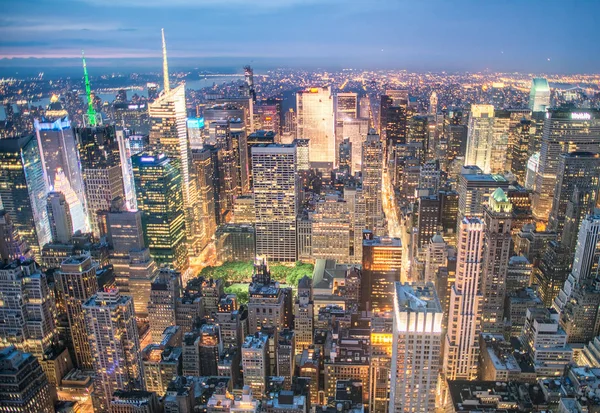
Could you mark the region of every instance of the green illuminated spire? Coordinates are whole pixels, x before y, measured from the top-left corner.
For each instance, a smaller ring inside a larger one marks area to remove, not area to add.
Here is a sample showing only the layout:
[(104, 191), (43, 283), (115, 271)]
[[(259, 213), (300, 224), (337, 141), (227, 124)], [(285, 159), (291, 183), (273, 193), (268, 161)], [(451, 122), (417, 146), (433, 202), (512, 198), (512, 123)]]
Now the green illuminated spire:
[(82, 55), (84, 74), (85, 85), (87, 100), (88, 102), (87, 121), (88, 126), (96, 126), (97, 122), (96, 123), (96, 118), (97, 114), (93, 106), (93, 102), (91, 96), (91, 89), (87, 71), (86, 63), (84, 53), (82, 50)]

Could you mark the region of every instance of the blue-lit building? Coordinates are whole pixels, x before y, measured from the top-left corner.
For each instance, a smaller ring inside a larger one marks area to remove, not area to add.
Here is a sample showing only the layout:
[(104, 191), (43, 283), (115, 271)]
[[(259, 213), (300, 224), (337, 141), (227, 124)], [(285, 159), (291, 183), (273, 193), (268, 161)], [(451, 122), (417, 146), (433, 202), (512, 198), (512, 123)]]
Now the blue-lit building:
[(187, 118), (187, 130), (191, 148), (196, 149), (201, 149), (203, 145), (203, 132), (205, 125), (203, 116), (198, 118)]

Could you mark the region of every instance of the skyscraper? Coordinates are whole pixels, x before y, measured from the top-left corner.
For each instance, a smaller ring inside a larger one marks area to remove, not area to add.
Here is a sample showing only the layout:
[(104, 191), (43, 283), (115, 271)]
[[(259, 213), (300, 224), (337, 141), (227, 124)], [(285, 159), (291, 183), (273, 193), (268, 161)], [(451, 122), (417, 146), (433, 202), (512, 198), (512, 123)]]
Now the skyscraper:
[[(68, 117), (53, 119), (42, 118), (33, 120), (45, 174), (49, 187), (57, 191), (62, 191), (56, 188), (57, 175), (62, 174), (63, 181), (61, 185), (68, 186), (75, 194), (79, 203), (77, 207), (82, 209), (85, 202), (84, 197), (84, 190), (80, 168), (78, 162), (77, 144), (75, 138), (74, 132)], [(76, 222), (78, 230), (83, 223)]]
[(553, 193), (558, 175), (559, 158), (561, 153), (565, 153), (577, 151), (584, 151), (594, 153), (600, 153), (600, 111), (588, 109), (583, 110), (575, 109), (552, 109), (547, 111), (546, 118), (544, 123), (538, 171), (534, 185), (533, 208), (534, 217), (539, 220), (547, 221), (552, 205)]
[(88, 220), (93, 233), (96, 238), (100, 238), (100, 232), (98, 220), (98, 211), (108, 210), (113, 199), (119, 197), (125, 198), (123, 175), (121, 166), (119, 149), (115, 127), (108, 125), (82, 128), (77, 128), (75, 132), (77, 139), (81, 166), (87, 204)]
[(561, 153), (558, 160), (558, 170), (552, 205), (550, 213), (548, 225), (550, 230), (557, 232), (559, 241), (561, 237), (567, 217), (567, 210), (569, 202), (573, 200), (575, 192), (582, 198), (584, 205), (580, 214), (584, 216), (572, 217), (579, 223), (584, 217), (596, 204), (598, 197), (600, 169), (600, 157), (599, 153), (581, 152)]
[(445, 380), (474, 380), (477, 376), (478, 370), (479, 342), (479, 334), (481, 330), (481, 305), (482, 297), (479, 288), (479, 279), (483, 263), (484, 223), (478, 218), (463, 218), (460, 224), (460, 230), (458, 236), (458, 248), (456, 278), (455, 283), (451, 290), (448, 319), (448, 327), (444, 349), (443, 374)]
[(494, 107), (491, 105), (472, 105), (469, 116), (466, 155), (465, 160), (465, 165), (473, 165), (477, 166), (485, 173), (490, 173), (491, 151), (494, 138)]
[(47, 207), (49, 223), (51, 232), (52, 242), (65, 244), (70, 241), (73, 233), (73, 226), (69, 206), (64, 195), (59, 192), (49, 192), (47, 199)]
[(56, 308), (53, 296), (49, 287), (46, 275), (39, 268), (33, 259), (24, 261), (16, 261), (0, 264), (0, 294), (2, 301), (0, 308), (0, 317), (3, 321), (0, 325), (0, 346), (14, 345), (21, 351), (31, 353), (41, 360), (44, 354), (57, 340), (57, 332), (55, 324), (56, 314)]
[(335, 130), (335, 140), (336, 148), (338, 148), (340, 144), (346, 136), (343, 135), (343, 127), (344, 121), (357, 118), (358, 114), (358, 97), (356, 93), (352, 92), (339, 92), (334, 96)]
[(443, 311), (433, 284), (403, 284), (395, 282), (393, 332), (390, 404), (389, 412), (395, 412), (420, 411), (425, 412), (435, 410), (436, 391), (441, 354), (442, 328)]
[(98, 283), (96, 277), (96, 267), (89, 256), (78, 256), (69, 258), (62, 263), (60, 270), (56, 274), (58, 286), (64, 297), (66, 309), (69, 325), (71, 345), (77, 365), (80, 369), (89, 370), (93, 369), (93, 360), (87, 333), (82, 306), (85, 301), (98, 291)]
[(363, 254), (362, 265), (363, 271), (361, 281), (361, 293), (360, 304), (361, 310), (369, 310), (375, 313), (391, 312), (393, 308), (393, 297), (395, 293), (394, 286), (396, 282), (401, 281), (402, 259), (402, 247), (400, 238), (378, 237), (371, 239), (365, 239), (363, 242)]
[(142, 213), (142, 221), (147, 245), (154, 260), (160, 265), (164, 264), (182, 272), (188, 268), (188, 257), (186, 245), (185, 220), (183, 208), (181, 185), (183, 185), (179, 168), (171, 164), (171, 159), (162, 154), (154, 156), (144, 153), (133, 156), (132, 160), (135, 184), (138, 197), (138, 206)]
[(269, 261), (295, 261), (297, 256), (296, 245), (296, 216), (298, 208), (298, 185), (296, 173), (296, 145), (271, 144), (252, 147), (252, 164), (254, 187), (254, 196), (256, 219), (256, 255), (265, 255)]
[(189, 247), (194, 250), (198, 249), (201, 234), (196, 225), (196, 218), (199, 217), (197, 197), (197, 189), (192, 170), (190, 145), (187, 136), (187, 123), (185, 93), (185, 85), (181, 84), (175, 88), (167, 90), (149, 106), (151, 127), (150, 134), (150, 146), (160, 153), (164, 153), (170, 160), (172, 166), (178, 170), (181, 182), (179, 188), (182, 193), (183, 211), (185, 215), (185, 230)]
[(488, 205), (484, 207), (484, 216), (483, 220), (485, 224), (484, 235), (483, 271), (481, 277), (481, 292), (483, 296), (482, 332), (503, 333), (504, 329), (503, 317), (506, 292), (506, 279), (511, 248), (511, 240), (512, 214), (513, 206), (502, 189), (498, 187), (489, 198)]
[(85, 316), (85, 323), (89, 336), (89, 343), (93, 356), (93, 366), (95, 374), (94, 392), (92, 396), (95, 402), (95, 411), (107, 412), (113, 393), (118, 390), (141, 390), (143, 381), (141, 350), (134, 314), (133, 301), (131, 297), (123, 296), (116, 290), (100, 291), (82, 304), (83, 312)]
[(47, 376), (43, 372), (38, 359), (31, 354), (18, 351), (15, 347), (9, 346), (0, 351), (0, 376), (3, 384), (0, 388), (0, 411), (20, 413), (54, 413), (54, 400)]
[(529, 108), (534, 112), (543, 112), (550, 107), (550, 90), (549, 85), (547, 79), (543, 78), (533, 78), (530, 92), (529, 103)]
[(4, 261), (9, 262), (23, 258), (31, 258), (31, 250), (28, 245), (23, 239), (12, 222), (10, 215), (4, 210), (0, 210), (0, 258)]
[(351, 157), (351, 172), (354, 173), (362, 171), (362, 146), (369, 131), (369, 119), (363, 118), (356, 118), (354, 119), (343, 119), (342, 132), (341, 131), (343, 138), (348, 138), (352, 148)]
[(200, 219), (202, 220), (203, 238), (202, 244), (206, 245), (216, 232), (217, 225), (215, 211), (215, 190), (214, 183), (216, 171), (210, 149), (205, 148), (201, 150), (192, 152), (192, 156), (195, 170), (197, 183), (199, 204), (201, 205), (201, 210)]
[(48, 220), (46, 204), (47, 185), (44, 176), (43, 166), (37, 140), (31, 135), (18, 138), (8, 138), (0, 140), (0, 200), (4, 209), (9, 215), (20, 236), (27, 242), (36, 257), (38, 257), (43, 246), (51, 240), (51, 234)]
[(362, 172), (363, 176), (362, 180), (363, 192), (367, 209), (366, 212), (366, 228), (377, 234), (383, 224), (382, 193), (383, 150), (383, 146), (379, 136), (372, 129), (367, 136), (367, 138), (362, 147)]
[(334, 121), (333, 100), (331, 94), (331, 90), (329, 86), (322, 87), (313, 87), (296, 93), (296, 106), (298, 111), (297, 118), (297, 138), (310, 139), (310, 161), (312, 166), (319, 169), (332, 169), (335, 163), (335, 155), (336, 149), (334, 131)]
[(386, 147), (388, 156), (392, 153), (396, 145), (406, 143), (407, 135), (407, 124), (409, 116), (409, 94), (408, 90), (386, 90), (385, 95), (381, 95), (380, 114), (380, 121), (379, 123), (382, 141), (386, 142)]
[(436, 91), (433, 91), (430, 96), (429, 105), (429, 114), (432, 115), (438, 114), (437, 113), (438, 99)]

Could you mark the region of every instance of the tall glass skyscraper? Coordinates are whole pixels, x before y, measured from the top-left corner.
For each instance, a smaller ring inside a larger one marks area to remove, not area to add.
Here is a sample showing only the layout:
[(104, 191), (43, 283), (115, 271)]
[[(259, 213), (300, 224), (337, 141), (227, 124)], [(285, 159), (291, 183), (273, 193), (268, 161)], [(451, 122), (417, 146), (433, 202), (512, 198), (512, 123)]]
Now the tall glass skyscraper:
[(298, 113), (297, 118), (297, 138), (310, 139), (310, 161), (313, 166), (320, 168), (330, 169), (334, 166), (336, 152), (334, 132), (334, 119), (333, 102), (330, 87), (314, 87), (307, 90), (297, 92), (296, 96)]
[(533, 112), (544, 112), (546, 108), (550, 107), (550, 90), (549, 85), (547, 79), (543, 78), (533, 78), (530, 92), (529, 107)]
[(132, 160), (134, 179), (138, 196), (138, 207), (142, 212), (142, 222), (146, 239), (146, 244), (150, 250), (150, 254), (159, 265), (163, 264), (183, 272), (188, 268), (188, 258), (186, 244), (185, 222), (181, 187), (182, 181), (180, 170), (171, 164), (171, 160), (163, 154), (152, 155), (144, 153), (133, 156)]
[(35, 256), (38, 257), (43, 246), (51, 240), (51, 235), (46, 206), (47, 185), (44, 176), (43, 165), (37, 141), (33, 135), (23, 137), (0, 139), (0, 209), (6, 210), (18, 232), (31, 248)]

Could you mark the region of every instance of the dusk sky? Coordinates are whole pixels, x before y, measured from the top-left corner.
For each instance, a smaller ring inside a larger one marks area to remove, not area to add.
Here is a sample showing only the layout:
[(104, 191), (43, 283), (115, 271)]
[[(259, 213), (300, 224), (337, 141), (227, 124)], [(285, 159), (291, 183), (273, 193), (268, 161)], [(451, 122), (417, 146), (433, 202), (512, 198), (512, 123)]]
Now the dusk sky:
[[(600, 14), (600, 0), (457, 0), (451, 1), (433, 0), (190, 0), (1, 0), (0, 31), (0, 58), (54, 58), (79, 57), (82, 48), (90, 58), (160, 58), (160, 27), (165, 28), (170, 59), (188, 58), (191, 64), (202, 65), (202, 59), (213, 58), (229, 59), (238, 58), (298, 66), (303, 63), (355, 67), (407, 68), (413, 70), (484, 70), (538, 72), (595, 72), (600, 68), (600, 43), (598, 39), (597, 25)], [(20, 60), (0, 61), (0, 65), (28, 63)]]

